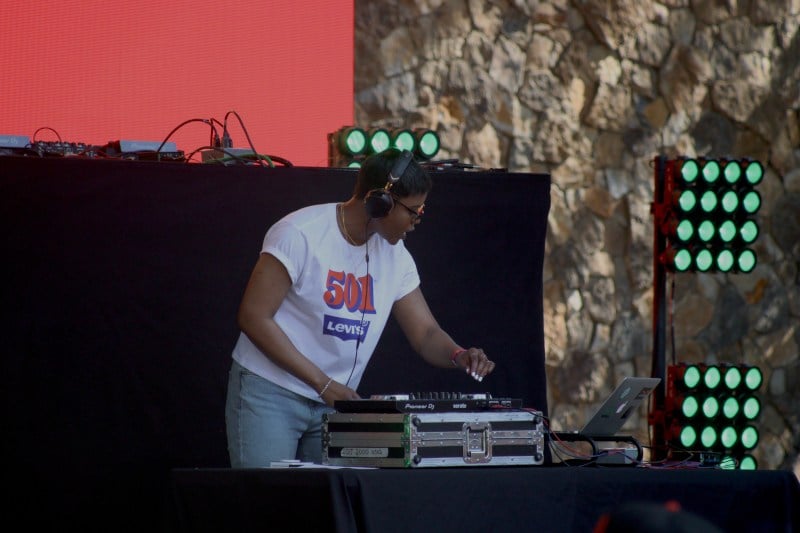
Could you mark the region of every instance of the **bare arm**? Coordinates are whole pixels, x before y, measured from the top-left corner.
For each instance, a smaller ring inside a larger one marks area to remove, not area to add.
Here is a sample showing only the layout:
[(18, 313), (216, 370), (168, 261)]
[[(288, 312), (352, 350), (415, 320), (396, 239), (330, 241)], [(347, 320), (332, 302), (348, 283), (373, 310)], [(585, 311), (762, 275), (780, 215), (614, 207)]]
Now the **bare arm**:
[(476, 379), (480, 380), (494, 370), (495, 366), (494, 362), (490, 361), (482, 349), (473, 347), (463, 350), (439, 325), (433, 316), (420, 289), (417, 288), (396, 302), (393, 307), (393, 314), (414, 350), (427, 362), (432, 365), (443, 368), (451, 368), (455, 366), (462, 368)]
[(238, 322), (241, 329), (256, 346), (274, 363), (320, 392), (328, 385), (322, 399), (331, 406), (335, 399), (359, 398), (357, 393), (341, 384), (334, 382), (329, 382), (330, 378), (304, 355), (300, 353), (285, 333), (274, 320), (274, 316), (285, 297), (291, 285), (291, 280), (283, 264), (270, 254), (262, 253), (252, 272), (244, 293), (238, 313)]

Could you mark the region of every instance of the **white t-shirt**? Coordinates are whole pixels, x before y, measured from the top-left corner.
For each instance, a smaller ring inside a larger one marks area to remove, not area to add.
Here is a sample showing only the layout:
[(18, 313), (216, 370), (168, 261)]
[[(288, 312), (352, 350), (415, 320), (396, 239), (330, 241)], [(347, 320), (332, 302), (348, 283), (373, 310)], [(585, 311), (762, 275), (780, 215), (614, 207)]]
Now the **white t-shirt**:
[[(394, 246), (375, 233), (364, 246), (353, 246), (346, 242), (338, 227), (336, 205), (332, 203), (306, 207), (291, 213), (272, 226), (266, 234), (261, 252), (273, 255), (284, 265), (292, 281), (290, 290), (275, 315), (275, 320), (299, 351), (335, 380), (350, 387), (356, 389), (387, 321), (394, 302), (418, 287), (420, 282), (415, 262), (401, 240)], [(321, 401), (314, 389), (276, 365), (257, 348), (244, 333), (240, 333), (232, 357), (241, 365), (257, 375), (305, 397)]]

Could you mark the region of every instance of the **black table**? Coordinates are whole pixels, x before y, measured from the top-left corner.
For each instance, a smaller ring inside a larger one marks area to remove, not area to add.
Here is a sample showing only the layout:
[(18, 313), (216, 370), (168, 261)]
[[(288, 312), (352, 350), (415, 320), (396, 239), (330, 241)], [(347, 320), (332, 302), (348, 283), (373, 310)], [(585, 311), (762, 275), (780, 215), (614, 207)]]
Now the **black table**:
[(526, 467), (477, 467), (422, 469), (334, 469), (312, 468), (272, 469), (174, 469), (171, 474), (175, 528), (180, 531), (244, 531), (289, 530), (389, 532), (428, 531), (560, 531), (590, 532), (601, 515), (628, 501), (660, 502), (677, 501), (685, 511), (694, 513), (730, 532), (788, 532), (800, 529), (800, 487), (794, 473), (783, 471), (664, 470), (627, 467), (605, 467), (530, 466)]

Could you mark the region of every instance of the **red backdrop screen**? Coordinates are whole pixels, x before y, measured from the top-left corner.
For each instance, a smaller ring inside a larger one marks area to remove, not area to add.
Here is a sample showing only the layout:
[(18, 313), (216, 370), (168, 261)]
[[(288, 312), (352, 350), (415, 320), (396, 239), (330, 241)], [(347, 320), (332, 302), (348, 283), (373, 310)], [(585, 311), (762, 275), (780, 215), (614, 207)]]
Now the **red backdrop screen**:
[(245, 129), (258, 153), (280, 156), (298, 166), (327, 166), (327, 134), (353, 121), (353, 0), (276, 0), (258, 1), (190, 0), (123, 2), (96, 1), (66, 2), (47, 0), (6, 10), (0, 21), (0, 135), (25, 135), (36, 141), (62, 141), (102, 145), (114, 140), (164, 141), (168, 137), (187, 155), (211, 141), (211, 127), (194, 119), (226, 121), (235, 148), (250, 148)]

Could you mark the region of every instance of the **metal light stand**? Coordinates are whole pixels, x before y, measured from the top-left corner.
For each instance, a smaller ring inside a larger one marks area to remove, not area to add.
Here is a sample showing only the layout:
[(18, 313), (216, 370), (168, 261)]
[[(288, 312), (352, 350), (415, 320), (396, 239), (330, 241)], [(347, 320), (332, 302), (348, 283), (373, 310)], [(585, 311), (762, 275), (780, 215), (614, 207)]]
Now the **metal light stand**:
[(667, 166), (665, 157), (659, 156), (654, 160), (655, 171), (654, 202), (651, 209), (654, 216), (653, 307), (652, 317), (653, 325), (651, 376), (662, 379), (652, 394), (648, 420), (651, 427), (651, 437), (650, 460), (655, 461), (665, 459), (667, 455), (665, 420), (666, 353), (666, 271), (662, 258), (666, 250), (666, 238), (661, 228), (665, 220), (668, 207), (665, 196)]

